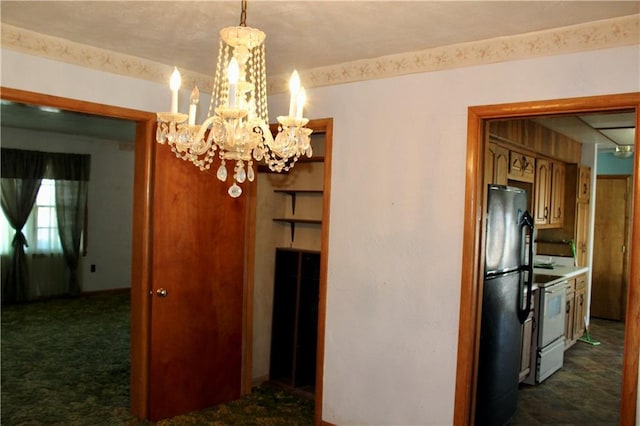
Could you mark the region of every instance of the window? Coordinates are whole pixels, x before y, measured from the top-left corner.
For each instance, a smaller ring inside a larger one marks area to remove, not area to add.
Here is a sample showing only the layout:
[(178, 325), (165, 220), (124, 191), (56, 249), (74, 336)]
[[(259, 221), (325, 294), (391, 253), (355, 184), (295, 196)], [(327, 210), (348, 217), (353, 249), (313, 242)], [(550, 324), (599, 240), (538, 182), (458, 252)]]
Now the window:
[(44, 253), (57, 252), (62, 252), (58, 230), (55, 203), (55, 180), (43, 179), (38, 193), (34, 207), (27, 224), (30, 228), (32, 237), (29, 241), (32, 241), (26, 252)]
[[(61, 244), (58, 232), (56, 211), (55, 204), (55, 181), (50, 179), (42, 179), (41, 185), (33, 208), (23, 230), (28, 245), (25, 249), (25, 253), (35, 254), (36, 253), (58, 253), (62, 252)], [(2, 214), (0, 226), (3, 236), (0, 246), (2, 253), (9, 253), (9, 248), (13, 239), (15, 232), (11, 227), (4, 214)]]

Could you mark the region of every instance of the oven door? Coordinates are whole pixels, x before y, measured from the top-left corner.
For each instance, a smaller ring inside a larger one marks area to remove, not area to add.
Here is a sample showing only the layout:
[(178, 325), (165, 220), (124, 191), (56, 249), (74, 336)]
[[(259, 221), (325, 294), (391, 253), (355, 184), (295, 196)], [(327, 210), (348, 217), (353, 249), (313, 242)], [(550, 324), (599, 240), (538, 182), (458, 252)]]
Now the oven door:
[(540, 289), (542, 298), (540, 306), (538, 341), (538, 349), (543, 348), (557, 339), (564, 335), (565, 323), (566, 290), (568, 286), (568, 281), (563, 281), (556, 284)]

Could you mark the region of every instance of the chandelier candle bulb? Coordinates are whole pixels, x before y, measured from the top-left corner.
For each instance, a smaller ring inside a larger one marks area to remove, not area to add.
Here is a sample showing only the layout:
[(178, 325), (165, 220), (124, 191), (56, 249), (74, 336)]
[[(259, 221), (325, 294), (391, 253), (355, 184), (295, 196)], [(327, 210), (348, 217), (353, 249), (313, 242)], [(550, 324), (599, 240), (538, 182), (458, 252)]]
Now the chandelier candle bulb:
[(234, 57), (229, 61), (228, 70), (228, 75), (227, 75), (229, 83), (229, 108), (236, 108), (236, 90), (239, 77), (239, 66), (237, 61)]
[(300, 89), (300, 79), (297, 70), (294, 70), (292, 74), (289, 82), (290, 96), (290, 101), (289, 116), (292, 117), (296, 116), (296, 108), (298, 93)]
[(192, 126), (195, 125), (196, 115), (197, 109), (197, 105), (199, 102), (199, 91), (197, 87), (198, 86), (195, 86), (192, 92), (190, 97), (190, 101), (188, 121), (188, 125)]
[(304, 88), (305, 87), (300, 87), (300, 89), (297, 96), (297, 105), (296, 114), (295, 116), (296, 120), (301, 120), (303, 117), (303, 109), (306, 102), (306, 92)]
[(175, 66), (172, 74), (170, 79), (171, 99), (171, 113), (174, 114), (178, 112), (178, 91), (181, 85), (181, 77), (179, 72)]

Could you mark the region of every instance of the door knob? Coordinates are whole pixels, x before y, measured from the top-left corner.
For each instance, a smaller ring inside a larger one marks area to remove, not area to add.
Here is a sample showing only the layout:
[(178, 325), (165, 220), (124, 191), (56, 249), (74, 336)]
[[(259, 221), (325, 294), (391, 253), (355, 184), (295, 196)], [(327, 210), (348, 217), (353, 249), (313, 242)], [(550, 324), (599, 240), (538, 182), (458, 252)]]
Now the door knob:
[(162, 297), (166, 297), (167, 295), (167, 290), (163, 288), (160, 288), (156, 290), (156, 292), (157, 296)]

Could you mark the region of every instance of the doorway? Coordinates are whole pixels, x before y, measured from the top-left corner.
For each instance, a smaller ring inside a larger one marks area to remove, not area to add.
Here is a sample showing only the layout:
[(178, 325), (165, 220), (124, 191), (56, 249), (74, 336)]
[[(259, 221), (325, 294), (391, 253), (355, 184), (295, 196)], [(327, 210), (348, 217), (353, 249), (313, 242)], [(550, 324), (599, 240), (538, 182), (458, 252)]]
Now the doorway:
[[(482, 230), (481, 217), (486, 202), (483, 189), (484, 158), (486, 150), (483, 130), (486, 120), (497, 118), (519, 118), (544, 115), (610, 111), (634, 109), (636, 117), (636, 129), (639, 123), (640, 93), (521, 103), (469, 108), (465, 210), (470, 213), (464, 224), (463, 265), (475, 265), (462, 271), (459, 341), (454, 412), (454, 425), (470, 424), (473, 417), (475, 394), (474, 386), (477, 369), (477, 356), (479, 344), (479, 321), (481, 294), (482, 257), (481, 252)], [(634, 252), (633, 243), (640, 240), (640, 223), (634, 222), (632, 230), (630, 273), (630, 283), (626, 310), (629, 320), (625, 332), (622, 395), (620, 418), (622, 424), (632, 424), (636, 416), (638, 373), (638, 359), (640, 343), (640, 300), (640, 256)], [(639, 189), (636, 184), (633, 211), (640, 212)], [(640, 168), (640, 157), (635, 157), (634, 177), (638, 175)], [(636, 132), (636, 146), (638, 143), (638, 132)]]
[[(146, 112), (46, 95), (38, 93), (2, 87), (2, 99), (13, 102), (57, 108), (64, 110), (107, 117), (130, 120), (135, 122), (135, 163), (136, 173), (140, 174), (142, 178), (136, 178), (134, 185), (134, 202), (147, 202), (150, 195), (149, 181), (150, 170), (143, 161), (144, 157), (151, 155), (144, 150), (150, 150), (150, 144), (146, 141), (151, 141), (155, 115)], [(133, 284), (149, 277), (150, 272), (147, 263), (135, 255), (141, 251), (135, 249), (136, 240), (132, 249), (132, 264), (146, 265), (140, 268), (134, 268), (131, 291), (131, 299), (144, 301), (146, 291)], [(132, 411), (146, 417), (146, 392), (137, 390), (132, 385), (130, 398)], [(145, 354), (138, 352), (132, 345), (131, 352), (131, 377), (146, 377), (146, 368), (143, 363)], [(139, 327), (132, 326), (136, 324), (142, 324), (144, 320), (144, 313), (134, 308), (132, 303), (131, 316), (132, 331), (130, 339), (148, 339), (147, 333)], [(134, 217), (133, 228), (147, 229), (149, 217)], [(146, 234), (145, 241), (150, 237)], [(144, 308), (149, 308), (141, 302)], [(143, 240), (138, 244), (144, 244)]]

